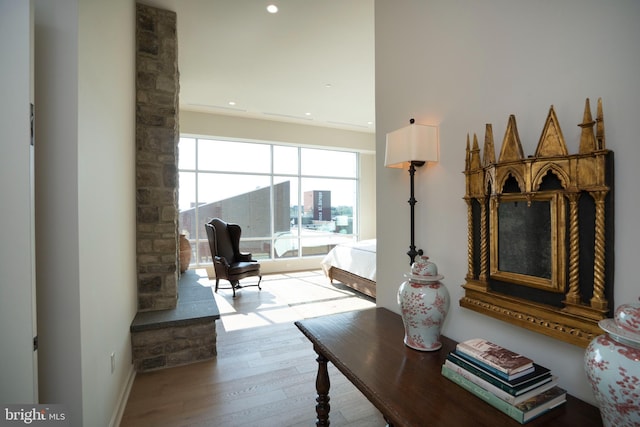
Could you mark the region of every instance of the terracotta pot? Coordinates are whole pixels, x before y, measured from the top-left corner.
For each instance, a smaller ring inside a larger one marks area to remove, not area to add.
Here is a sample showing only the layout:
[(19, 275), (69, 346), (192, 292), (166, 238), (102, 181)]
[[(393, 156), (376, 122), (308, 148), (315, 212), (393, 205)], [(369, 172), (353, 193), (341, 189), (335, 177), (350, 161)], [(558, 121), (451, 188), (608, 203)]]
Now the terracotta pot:
[(179, 239), (179, 246), (180, 254), (179, 258), (180, 272), (184, 273), (189, 267), (192, 254), (191, 246), (189, 241), (184, 234), (180, 234)]

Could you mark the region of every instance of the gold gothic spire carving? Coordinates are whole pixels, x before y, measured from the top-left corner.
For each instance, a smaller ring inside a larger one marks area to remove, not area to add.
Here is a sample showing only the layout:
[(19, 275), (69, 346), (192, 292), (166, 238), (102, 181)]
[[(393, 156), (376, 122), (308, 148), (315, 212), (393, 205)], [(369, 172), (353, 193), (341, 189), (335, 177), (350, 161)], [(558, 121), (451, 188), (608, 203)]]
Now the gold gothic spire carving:
[(509, 116), (499, 156), (496, 162), (492, 124), (486, 124), (482, 157), (475, 133), (472, 145), (467, 134), (465, 164), (468, 241), (468, 268), (461, 306), (584, 347), (601, 332), (597, 322), (611, 314), (613, 291), (613, 219), (610, 214), (613, 208), (613, 153), (606, 149), (602, 100), (598, 100), (596, 119), (592, 119), (590, 103), (587, 98), (581, 124), (579, 154), (569, 154), (554, 106), (550, 107), (534, 156), (525, 157), (514, 115)]

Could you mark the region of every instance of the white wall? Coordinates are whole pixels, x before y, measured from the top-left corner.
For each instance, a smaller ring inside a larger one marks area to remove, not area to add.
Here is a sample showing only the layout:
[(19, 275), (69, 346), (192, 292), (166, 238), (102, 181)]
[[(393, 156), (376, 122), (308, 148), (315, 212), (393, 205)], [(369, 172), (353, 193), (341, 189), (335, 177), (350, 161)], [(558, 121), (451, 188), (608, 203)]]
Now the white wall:
[(354, 149), (362, 152), (375, 153), (374, 135), (369, 132), (362, 132), (316, 126), (240, 117), (217, 114), (211, 114), (193, 111), (180, 110), (180, 132), (183, 133), (233, 138), (241, 138), (252, 140), (301, 144), (326, 148), (343, 148)]
[(0, 0), (0, 55), (3, 59), (0, 64), (0, 112), (0, 192), (2, 199), (0, 213), (0, 221), (5, 225), (2, 238), (3, 244), (0, 250), (0, 351), (0, 403), (37, 403), (37, 370), (33, 363), (34, 356), (32, 340), (35, 333), (35, 308), (33, 303), (35, 287), (34, 230), (33, 218), (32, 163), (30, 143), (30, 104), (32, 100), (32, 45), (33, 35), (31, 19), (31, 3), (27, 1)]
[[(102, 424), (110, 420), (123, 390), (123, 386), (133, 374), (129, 328), (137, 310), (135, 230), (135, 9), (132, 0), (111, 1), (80, 1), (79, 6), (79, 77), (78, 152), (79, 250), (80, 312), (82, 347), (83, 426)], [(111, 371), (111, 353), (115, 354), (115, 371)]]
[[(434, 0), (419, 2), (404, 0), (377, 0), (375, 4), (376, 30), (376, 119), (378, 152), (384, 152), (385, 134), (403, 126), (411, 116), (419, 123), (440, 125), (441, 162), (418, 171), (416, 182), (417, 243), (438, 265), (452, 298), (451, 309), (444, 328), (444, 334), (458, 341), (480, 335), (530, 356), (557, 372), (561, 385), (580, 398), (594, 403), (583, 369), (583, 349), (458, 307), (467, 266), (466, 205), (464, 201), (464, 166), (466, 134), (476, 132), (482, 144), (485, 123), (492, 123), (498, 152), (509, 114), (515, 114), (525, 155), (534, 154), (550, 105), (554, 105), (570, 152), (577, 153), (585, 98), (589, 97), (593, 109), (599, 96), (603, 99), (607, 147), (615, 152), (615, 305), (637, 301), (640, 294), (634, 267), (640, 234), (636, 219), (640, 197), (639, 175), (640, 145), (635, 134), (640, 102), (640, 57), (637, 46), (640, 41), (640, 3), (633, 0), (566, 0), (559, 2), (537, 2), (498, 0), (490, 2)], [(384, 168), (382, 155), (377, 158), (378, 216), (378, 304), (399, 312), (395, 296), (403, 274), (409, 267), (406, 252), (409, 242), (408, 174)]]
[[(360, 233), (361, 239), (375, 238), (376, 228), (375, 143), (375, 135), (368, 132), (362, 132), (264, 120), (190, 111), (180, 111), (180, 134), (233, 138), (278, 143), (302, 144), (322, 148), (354, 150), (360, 152)], [(265, 273), (292, 271), (320, 267), (321, 257), (301, 260), (291, 259), (268, 261), (261, 261), (261, 270)]]
[(38, 327), (39, 333), (39, 390), (41, 403), (55, 402), (67, 405), (73, 422), (78, 423), (82, 410), (79, 276), (77, 165), (77, 151), (77, 0), (63, 0), (54, 4), (45, 0), (35, 0), (35, 106), (37, 145), (35, 155), (36, 177), (36, 234)]
[[(67, 404), (72, 426), (115, 424), (120, 400), (132, 375), (129, 326), (136, 312), (135, 237), (135, 114), (134, 3), (130, 0), (108, 2), (69, 0), (56, 1), (36, 0), (36, 106), (38, 145), (36, 156), (36, 195), (38, 302), (40, 342), (40, 400), (44, 403), (53, 402)], [(112, 374), (110, 355), (113, 351), (117, 363)]]

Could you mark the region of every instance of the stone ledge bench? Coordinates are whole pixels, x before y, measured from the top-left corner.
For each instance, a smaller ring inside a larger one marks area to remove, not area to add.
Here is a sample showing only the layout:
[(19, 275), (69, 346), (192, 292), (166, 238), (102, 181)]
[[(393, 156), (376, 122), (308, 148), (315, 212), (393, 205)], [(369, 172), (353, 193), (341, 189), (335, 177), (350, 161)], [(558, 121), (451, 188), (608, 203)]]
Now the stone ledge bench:
[(200, 278), (208, 281), (206, 274), (202, 277), (194, 270), (187, 270), (180, 278), (178, 286), (178, 301), (175, 309), (141, 312), (137, 313), (130, 327), (133, 363), (137, 373), (173, 367), (210, 359), (216, 356), (216, 328), (215, 321), (221, 317), (211, 287), (204, 286), (199, 283)]

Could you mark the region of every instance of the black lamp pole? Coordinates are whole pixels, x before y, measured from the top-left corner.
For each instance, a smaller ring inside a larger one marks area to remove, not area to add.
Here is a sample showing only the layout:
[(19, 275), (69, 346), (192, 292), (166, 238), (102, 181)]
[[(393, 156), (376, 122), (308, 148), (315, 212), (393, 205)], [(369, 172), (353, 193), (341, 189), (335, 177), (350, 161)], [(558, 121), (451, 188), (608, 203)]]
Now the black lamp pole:
[(417, 201), (414, 196), (414, 178), (416, 167), (421, 167), (426, 163), (423, 161), (411, 161), (409, 170), (410, 178), (410, 198), (408, 202), (410, 205), (410, 218), (411, 238), (409, 252), (408, 250), (407, 254), (410, 258), (410, 265), (414, 264), (415, 257), (418, 255), (423, 255), (423, 249), (416, 250), (415, 241), (415, 205)]

